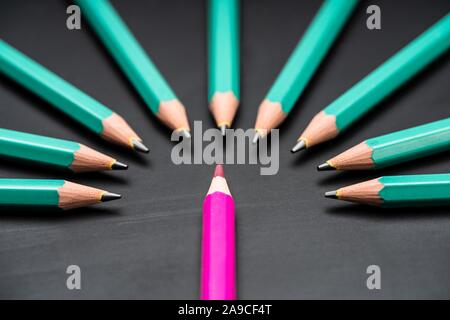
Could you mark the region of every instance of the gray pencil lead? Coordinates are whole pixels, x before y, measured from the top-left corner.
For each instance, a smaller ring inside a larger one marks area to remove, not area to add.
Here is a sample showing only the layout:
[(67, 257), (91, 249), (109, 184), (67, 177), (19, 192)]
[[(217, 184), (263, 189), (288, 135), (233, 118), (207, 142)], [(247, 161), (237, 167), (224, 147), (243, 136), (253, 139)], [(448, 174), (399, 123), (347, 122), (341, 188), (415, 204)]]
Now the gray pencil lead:
[(306, 149), (306, 144), (304, 140), (299, 140), (296, 145), (292, 148), (291, 152), (294, 153), (298, 152), (302, 150)]
[(180, 131), (180, 133), (184, 138), (189, 139), (191, 138), (191, 134), (190, 134), (189, 130), (184, 129)]
[(335, 168), (327, 162), (325, 163), (324, 163), (318, 166), (317, 169), (319, 171), (333, 171), (337, 169)]
[(144, 153), (148, 153), (149, 151), (149, 149), (144, 145), (142, 141), (135, 139), (132, 140), (133, 148), (136, 150)]
[(128, 169), (128, 165), (120, 162), (119, 161), (115, 161), (111, 166), (111, 169), (114, 170), (126, 170)]
[(119, 194), (117, 194), (109, 192), (105, 192), (102, 196), (101, 198), (101, 202), (106, 202), (116, 200), (121, 198), (123, 197)]
[(221, 125), (220, 128), (220, 129), (222, 136), (225, 136), (226, 134), (226, 129), (228, 129), (228, 126), (224, 124), (225, 125)]
[(325, 197), (328, 198), (334, 199), (338, 199), (337, 193), (336, 189), (335, 191), (330, 191), (325, 193)]
[(260, 134), (256, 132), (253, 138), (252, 143), (254, 144), (258, 143), (259, 139), (261, 138)]

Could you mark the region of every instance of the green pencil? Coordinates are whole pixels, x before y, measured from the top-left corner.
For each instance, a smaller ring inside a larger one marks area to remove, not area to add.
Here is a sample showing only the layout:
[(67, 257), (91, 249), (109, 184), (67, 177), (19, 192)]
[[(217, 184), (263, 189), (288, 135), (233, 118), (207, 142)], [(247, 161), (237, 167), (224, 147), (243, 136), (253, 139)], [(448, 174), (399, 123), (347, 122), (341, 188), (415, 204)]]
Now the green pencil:
[(6, 43), (0, 39), (0, 71), (45, 100), (55, 107), (97, 134), (101, 135), (104, 139), (144, 152), (148, 152), (148, 150), (143, 144), (141, 139), (130, 127), (123, 118), (105, 106), (63, 79)]
[(271, 129), (278, 127), (285, 119), (308, 84), (350, 16), (358, 2), (357, 0), (325, 0), (322, 6), (295, 49), (260, 106), (255, 125), (256, 135), (255, 133), (254, 144), (260, 137), (264, 137)]
[(240, 95), (239, 72), (239, 0), (209, 0), (209, 21), (208, 35), (209, 39), (208, 43), (209, 53), (209, 77), (208, 98), (210, 109), (217, 125), (221, 130), (223, 135), (225, 135), (225, 129), (231, 127), (234, 118), (239, 104)]
[(450, 14), (447, 15), (396, 54), (389, 59), (314, 117), (300, 137), (292, 152), (296, 152), (305, 149), (336, 137), (393, 92), (448, 50), (450, 46)]
[(329, 160), (318, 167), (318, 171), (333, 170), (351, 170), (376, 169), (401, 163), (448, 150), (450, 150), (450, 118), (396, 132), (367, 140), (344, 152)]
[(432, 174), (428, 175), (390, 176), (386, 176), (325, 193), (325, 197), (364, 204), (385, 207), (402, 207), (431, 206), (450, 205), (450, 174)]
[(155, 116), (173, 130), (179, 131), (186, 137), (190, 137), (190, 128), (185, 108), (180, 102), (175, 94), (146, 53), (127, 26), (113, 7), (107, 0), (75, 0), (82, 10), (84, 16), (89, 22), (91, 26), (128, 78), (134, 86)]
[(128, 168), (128, 166), (110, 157), (81, 144), (70, 141), (58, 139), (0, 128), (0, 155), (28, 161), (32, 161), (41, 163), (70, 169), (75, 172), (81, 172), (105, 170), (123, 170)]
[(12, 207), (53, 208), (58, 208), (63, 210), (67, 210), (122, 198), (120, 195), (94, 188), (62, 180), (17, 179), (0, 179), (0, 207)]

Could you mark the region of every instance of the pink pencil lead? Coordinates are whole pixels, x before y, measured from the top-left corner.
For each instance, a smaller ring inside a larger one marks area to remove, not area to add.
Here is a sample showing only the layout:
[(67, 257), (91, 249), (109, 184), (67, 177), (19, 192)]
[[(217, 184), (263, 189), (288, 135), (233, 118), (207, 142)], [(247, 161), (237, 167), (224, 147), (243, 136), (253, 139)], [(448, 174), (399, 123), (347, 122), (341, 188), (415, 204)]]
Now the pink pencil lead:
[(224, 177), (224, 173), (223, 166), (219, 164), (217, 165), (216, 166), (214, 174), (214, 177)]

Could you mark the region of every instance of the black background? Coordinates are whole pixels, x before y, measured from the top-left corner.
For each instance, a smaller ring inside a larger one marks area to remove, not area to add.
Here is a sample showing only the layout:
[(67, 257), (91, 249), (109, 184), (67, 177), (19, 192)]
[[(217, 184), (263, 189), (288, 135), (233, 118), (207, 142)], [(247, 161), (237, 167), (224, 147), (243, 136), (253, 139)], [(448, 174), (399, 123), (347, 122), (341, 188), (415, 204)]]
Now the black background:
[[(377, 172), (337, 173), (317, 173), (315, 166), (341, 151), (367, 138), (448, 117), (450, 113), (450, 62), (447, 54), (379, 106), (338, 139), (300, 155), (290, 155), (289, 150), (311, 117), (390, 56), (450, 11), (448, 0), (362, 1), (294, 111), (280, 129), (280, 172), (274, 176), (259, 176), (259, 166), (231, 165), (224, 167), (237, 207), (238, 281), (239, 298), (246, 299), (362, 298), (450, 298), (450, 217), (448, 208), (386, 210), (349, 205), (323, 199), (323, 191), (386, 174), (436, 173), (449, 171), (449, 152)], [(59, 178), (107, 189), (125, 195), (121, 201), (62, 214), (0, 212), (0, 298), (117, 298), (194, 299), (198, 298), (200, 257), (201, 205), (214, 168), (206, 165), (176, 166), (171, 162), (170, 132), (157, 122), (84, 21), (80, 32), (66, 29), (66, 7), (71, 3), (58, 0), (0, 0), (0, 37), (124, 116), (151, 148), (150, 156), (136, 154), (107, 143), (4, 77), (0, 77), (0, 127), (25, 131), (78, 141), (110, 154), (131, 165), (129, 171), (78, 175), (3, 159), (0, 163), (0, 176), (14, 178)], [(114, 0), (114, 4), (186, 107), (191, 121), (202, 120), (204, 127), (214, 126), (207, 105), (206, 4), (199, 0)], [(258, 106), (320, 5), (322, 1), (244, 0), (242, 4), (242, 104), (234, 126), (252, 128)], [(382, 31), (369, 31), (366, 27), (366, 7), (376, 3), (382, 8)], [(82, 268), (82, 291), (69, 291), (66, 287), (66, 267), (73, 263)], [(382, 289), (376, 292), (366, 289), (366, 267), (372, 264), (380, 265), (382, 272)]]

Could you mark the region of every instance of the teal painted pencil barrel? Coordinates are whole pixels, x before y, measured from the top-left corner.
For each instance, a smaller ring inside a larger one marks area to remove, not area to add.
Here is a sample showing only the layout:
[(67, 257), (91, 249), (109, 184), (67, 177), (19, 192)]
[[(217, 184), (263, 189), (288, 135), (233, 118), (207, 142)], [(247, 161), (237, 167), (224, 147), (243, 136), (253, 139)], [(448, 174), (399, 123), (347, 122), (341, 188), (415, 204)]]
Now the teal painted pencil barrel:
[(75, 0), (82, 10), (83, 15), (90, 23), (93, 29), (137, 90), (143, 99), (154, 114), (158, 114), (161, 102), (178, 99), (156, 67), (111, 4), (106, 0)]
[(31, 206), (58, 207), (59, 199), (58, 189), (64, 185), (65, 181), (61, 180), (49, 180), (15, 179), (0, 179), (0, 206)]
[(121, 195), (90, 187), (62, 180), (17, 179), (0, 179), (0, 207), (26, 207), (35, 209), (44, 208), (51, 208), (65, 210), (73, 209), (104, 202), (120, 199)]
[(114, 113), (109, 109), (80, 90), (55, 74), (9, 45), (0, 39), (0, 71), (21, 84), (25, 87), (51, 104), (58, 109), (81, 123), (97, 134), (101, 134), (103, 130), (103, 121)]
[(232, 92), (239, 101), (240, 96), (239, 79), (239, 9), (240, 0), (209, 0), (209, 39), (208, 43), (209, 47), (209, 76), (208, 99), (210, 101), (216, 92)]
[(0, 128), (0, 155), (35, 161), (47, 164), (68, 168), (74, 161), (74, 153), (80, 149), (80, 144), (74, 142), (31, 134), (10, 130)]
[(431, 175), (390, 176), (381, 177), (378, 180), (383, 186), (379, 194), (383, 201), (383, 207), (389, 207), (412, 206), (435, 205), (450, 205), (450, 174), (433, 174)]
[(289, 113), (302, 93), (322, 61), (358, 2), (357, 0), (326, 0), (320, 9), (313, 21), (297, 46), (267, 95), (266, 99), (272, 102), (280, 102), (283, 113)]
[(403, 162), (434, 154), (438, 152), (442, 152), (450, 149), (450, 118), (449, 118), (423, 125), (382, 136), (366, 140), (366, 144), (373, 150), (372, 159), (376, 168)]
[(443, 18), (416, 39), (380, 66), (336, 100), (324, 110), (325, 114), (336, 117), (336, 125), (339, 132), (343, 131), (358, 119), (370, 110), (381, 101), (450, 48), (450, 13)]

